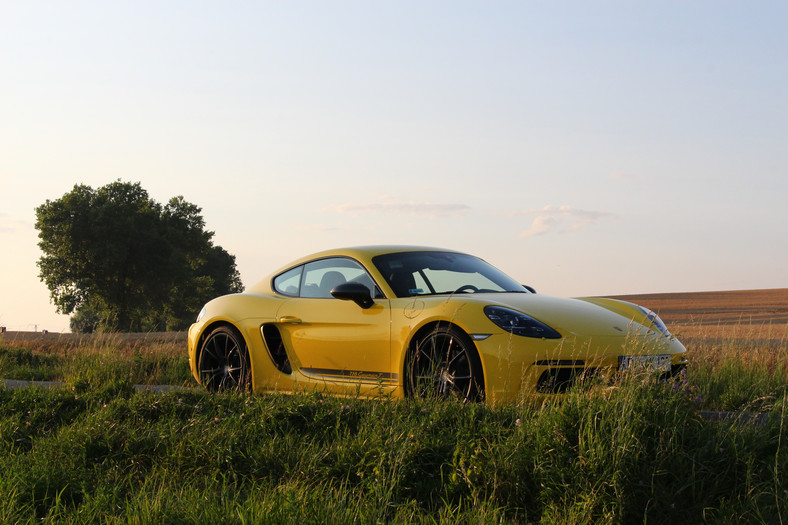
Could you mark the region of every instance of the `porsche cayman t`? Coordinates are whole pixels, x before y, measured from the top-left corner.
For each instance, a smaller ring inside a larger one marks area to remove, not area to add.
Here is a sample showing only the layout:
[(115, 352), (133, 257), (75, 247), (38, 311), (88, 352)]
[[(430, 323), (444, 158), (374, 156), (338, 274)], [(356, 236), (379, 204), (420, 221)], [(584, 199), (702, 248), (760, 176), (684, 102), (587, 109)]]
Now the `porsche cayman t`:
[(242, 293), (218, 297), (206, 304), (187, 334), (192, 376), (209, 390), (236, 389), (258, 392), (315, 389), (343, 394), (456, 397), (462, 400), (506, 401), (536, 394), (561, 394), (581, 377), (602, 372), (612, 375), (631, 369), (648, 369), (668, 377), (686, 366), (685, 349), (655, 313), (631, 303), (605, 298), (557, 298), (535, 293), (479, 258), (451, 250), (406, 246), (372, 246), (325, 251), (294, 261)]

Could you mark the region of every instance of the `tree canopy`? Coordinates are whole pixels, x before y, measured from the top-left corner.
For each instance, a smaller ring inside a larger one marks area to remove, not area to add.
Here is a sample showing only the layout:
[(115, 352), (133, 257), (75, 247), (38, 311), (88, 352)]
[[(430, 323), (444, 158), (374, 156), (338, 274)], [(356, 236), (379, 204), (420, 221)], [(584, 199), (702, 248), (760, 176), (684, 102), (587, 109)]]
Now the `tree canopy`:
[(73, 331), (91, 331), (99, 328), (126, 331), (181, 330), (190, 324), (203, 304), (215, 296), (241, 291), (242, 287), (234, 256), (212, 242), (213, 232), (206, 230), (201, 208), (177, 196), (164, 205), (152, 200), (140, 184), (119, 180), (96, 189), (80, 184), (57, 200), (48, 200), (36, 209), (36, 225), (43, 254), (38, 263), (41, 279), (49, 289), (52, 300), (61, 314), (73, 314), (71, 322)]

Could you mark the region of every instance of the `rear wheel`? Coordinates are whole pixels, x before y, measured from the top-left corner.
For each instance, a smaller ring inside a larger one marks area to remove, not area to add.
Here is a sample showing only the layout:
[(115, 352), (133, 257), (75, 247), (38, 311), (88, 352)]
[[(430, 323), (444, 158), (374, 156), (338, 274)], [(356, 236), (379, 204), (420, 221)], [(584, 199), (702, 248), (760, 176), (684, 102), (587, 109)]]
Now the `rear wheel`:
[(250, 391), (251, 379), (248, 350), (245, 342), (238, 330), (229, 326), (220, 326), (211, 331), (205, 338), (201, 348), (199, 365), (201, 381), (208, 391), (226, 390), (231, 391)]
[(456, 399), (462, 401), (473, 401), (482, 400), (484, 396), (483, 373), (476, 349), (469, 337), (457, 328), (436, 326), (433, 330), (419, 338), (409, 356), (407, 375), (409, 393), (417, 397), (427, 398)]

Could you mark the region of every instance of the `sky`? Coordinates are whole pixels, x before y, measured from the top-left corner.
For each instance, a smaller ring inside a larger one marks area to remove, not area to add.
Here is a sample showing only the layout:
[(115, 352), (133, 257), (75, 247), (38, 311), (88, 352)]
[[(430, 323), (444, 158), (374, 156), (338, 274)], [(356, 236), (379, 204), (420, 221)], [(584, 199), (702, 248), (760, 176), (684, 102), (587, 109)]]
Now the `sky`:
[(159, 203), (178, 195), (199, 206), (216, 243), (235, 256), (244, 284), (251, 285), (297, 257), (328, 248), (374, 244), (419, 244), (474, 253), (545, 295), (576, 296), (788, 287), (788, 3), (761, 1), (335, 1), (0, 1), (0, 324), (11, 330), (68, 331), (68, 317), (57, 313), (39, 276), (35, 208), (83, 183), (96, 188), (117, 180), (140, 183)]

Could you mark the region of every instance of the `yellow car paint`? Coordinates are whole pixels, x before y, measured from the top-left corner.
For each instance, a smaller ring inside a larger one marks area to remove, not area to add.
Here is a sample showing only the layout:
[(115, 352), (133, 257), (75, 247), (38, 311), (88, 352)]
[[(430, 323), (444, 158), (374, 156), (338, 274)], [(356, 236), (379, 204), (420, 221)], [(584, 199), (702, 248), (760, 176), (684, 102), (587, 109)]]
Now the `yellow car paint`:
[[(564, 299), (529, 293), (456, 293), (398, 297), (371, 259), (379, 255), (417, 251), (461, 254), (452, 250), (407, 246), (372, 246), (325, 251), (296, 260), (239, 294), (223, 296), (208, 302), (199, 320), (189, 329), (188, 348), (191, 371), (197, 382), (205, 382), (200, 369), (201, 354), (206, 336), (218, 326), (233, 326), (241, 335), (248, 354), (251, 389), (256, 392), (314, 390), (345, 394), (406, 396), (409, 355), (418, 339), (438, 323), (456, 327), (471, 341), (482, 368), (484, 398), (491, 403), (512, 401), (537, 394), (537, 387), (546, 372), (558, 376), (588, 369), (615, 374), (621, 355), (669, 355), (674, 369), (686, 363), (685, 348), (675, 337), (661, 333), (638, 306), (606, 298)], [(381, 293), (370, 308), (363, 308), (353, 301), (328, 298), (286, 296), (272, 288), (274, 278), (288, 270), (313, 261), (330, 260), (337, 257), (352, 259), (364, 268)], [(499, 306), (520, 312), (560, 332), (560, 340), (513, 335), (493, 323), (484, 312), (485, 306)], [(277, 351), (267, 346), (263, 331), (269, 325), (276, 327), (291, 371), (286, 374), (271, 356)]]

